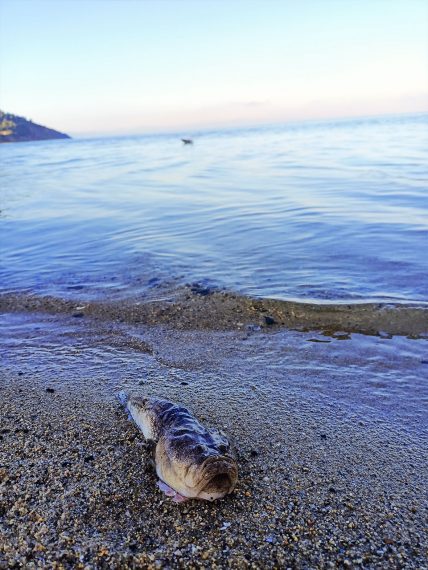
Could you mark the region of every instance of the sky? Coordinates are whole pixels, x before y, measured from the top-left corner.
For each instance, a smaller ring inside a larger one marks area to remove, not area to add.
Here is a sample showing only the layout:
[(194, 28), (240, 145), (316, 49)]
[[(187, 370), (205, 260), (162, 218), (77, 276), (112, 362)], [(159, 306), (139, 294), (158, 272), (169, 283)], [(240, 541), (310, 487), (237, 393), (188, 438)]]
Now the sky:
[(300, 120), (428, 111), (428, 3), (424, 0), (0, 0), (0, 108), (72, 135), (114, 134), (179, 130), (186, 133), (205, 128), (265, 124)]

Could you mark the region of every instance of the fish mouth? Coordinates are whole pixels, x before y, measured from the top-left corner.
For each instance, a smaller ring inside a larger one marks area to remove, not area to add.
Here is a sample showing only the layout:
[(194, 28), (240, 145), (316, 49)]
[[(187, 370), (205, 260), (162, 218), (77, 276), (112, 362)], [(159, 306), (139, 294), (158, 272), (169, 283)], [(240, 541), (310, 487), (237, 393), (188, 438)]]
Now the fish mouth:
[(214, 456), (205, 460), (201, 467), (202, 469), (202, 476), (201, 487), (203, 491), (207, 493), (224, 494), (230, 493), (233, 489), (237, 481), (238, 474), (236, 462), (233, 458), (226, 456)]
[(233, 488), (233, 484), (232, 479), (229, 474), (223, 473), (214, 476), (208, 483), (203, 490), (207, 492), (214, 491), (219, 492), (223, 492), (227, 493)]

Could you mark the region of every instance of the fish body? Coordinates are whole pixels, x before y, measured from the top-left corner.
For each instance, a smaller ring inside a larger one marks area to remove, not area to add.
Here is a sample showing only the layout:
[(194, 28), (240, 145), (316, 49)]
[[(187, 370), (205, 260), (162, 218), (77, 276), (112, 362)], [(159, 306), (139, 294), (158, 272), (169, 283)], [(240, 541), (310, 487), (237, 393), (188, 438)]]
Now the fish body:
[(213, 500), (223, 497), (234, 490), (238, 475), (237, 465), (226, 436), (216, 430), (205, 428), (190, 412), (187, 408), (169, 401), (157, 398), (129, 396), (124, 392), (119, 392), (118, 397), (146, 439), (155, 443), (155, 464), (161, 490), (178, 502), (190, 498)]

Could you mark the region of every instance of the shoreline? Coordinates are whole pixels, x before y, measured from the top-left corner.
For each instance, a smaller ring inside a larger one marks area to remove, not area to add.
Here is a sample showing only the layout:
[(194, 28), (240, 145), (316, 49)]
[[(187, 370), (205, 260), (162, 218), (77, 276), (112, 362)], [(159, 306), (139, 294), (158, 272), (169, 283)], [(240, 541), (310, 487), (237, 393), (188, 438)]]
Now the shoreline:
[(89, 300), (83, 297), (72, 299), (28, 293), (4, 293), (0, 295), (0, 312), (36, 312), (95, 319), (132, 324), (162, 325), (181, 330), (207, 329), (212, 330), (241, 330), (249, 326), (259, 328), (279, 327), (297, 330), (324, 330), (331, 334), (340, 332), (373, 335), (404, 335), (413, 338), (428, 338), (428, 304), (420, 302), (407, 303), (389, 302), (321, 303), (291, 301), (266, 298), (256, 298), (194, 284), (174, 289), (161, 289), (153, 293), (112, 301), (100, 300)]
[[(11, 338), (0, 339), (5, 349), (0, 387), (2, 410), (1, 435), (2, 521), (4, 541), (0, 549), (0, 566), (79, 568), (174, 568), (178, 567), (237, 568), (331, 567), (374, 568), (423, 568), (427, 562), (427, 544), (423, 502), (427, 472), (426, 435), (418, 428), (407, 430), (405, 416), (400, 421), (375, 407), (371, 416), (364, 405), (352, 406), (358, 395), (358, 376), (381, 373), (369, 367), (370, 353), (365, 344), (357, 354), (359, 339), (335, 340), (333, 344), (305, 343), (312, 336), (284, 330), (279, 337), (262, 330), (249, 337), (241, 331), (185, 331), (138, 325), (139, 338), (134, 329), (126, 336), (96, 320), (50, 315), (24, 315), (11, 317)], [(176, 506), (159, 492), (142, 435), (127, 419), (114, 395), (119, 388), (167, 397), (187, 405), (203, 423), (226, 431), (237, 453), (240, 476), (236, 491), (226, 499), (212, 503), (193, 501)], [(356, 382), (355, 395), (335, 394), (336, 379), (332, 366), (339, 358), (338, 371)], [(393, 340), (372, 339), (372, 350), (380, 350)], [(309, 388), (303, 385), (316, 354), (320, 364), (312, 369)], [(418, 352), (407, 364), (401, 356), (403, 374), (412, 367)], [(280, 350), (286, 350), (285, 359), (274, 372)], [(423, 341), (405, 341), (418, 347)], [(317, 376), (323, 381), (314, 387)]]

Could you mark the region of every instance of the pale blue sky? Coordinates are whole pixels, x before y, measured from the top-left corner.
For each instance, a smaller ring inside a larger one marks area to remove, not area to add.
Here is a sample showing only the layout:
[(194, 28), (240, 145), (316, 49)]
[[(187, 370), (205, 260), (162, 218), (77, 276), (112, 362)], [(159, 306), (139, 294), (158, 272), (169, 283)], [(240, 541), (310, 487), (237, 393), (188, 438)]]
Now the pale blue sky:
[(0, 0), (0, 108), (69, 133), (117, 133), (183, 129), (187, 132), (205, 127), (243, 125), (292, 120), (428, 110), (428, 2), (420, 0), (29, 0)]

